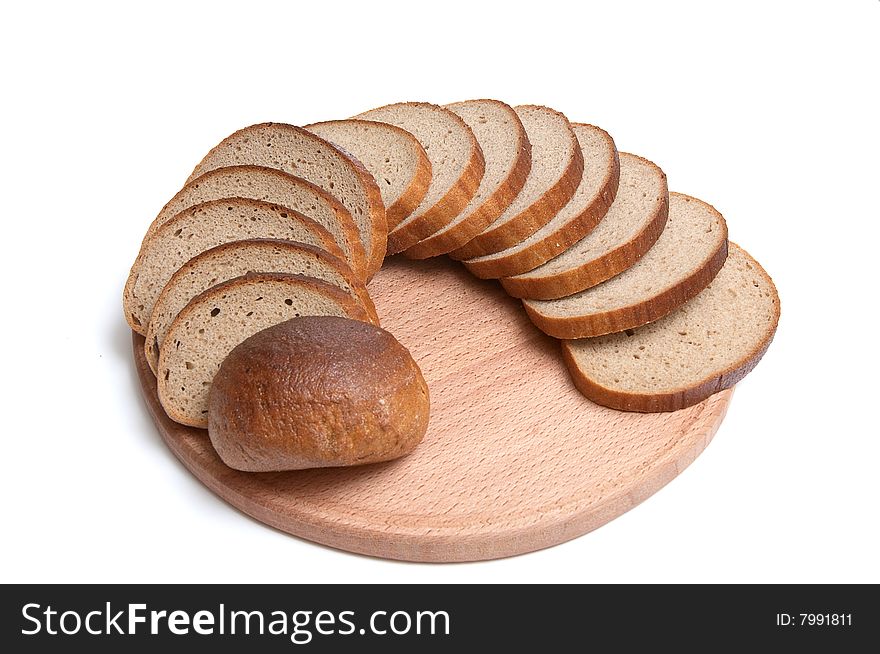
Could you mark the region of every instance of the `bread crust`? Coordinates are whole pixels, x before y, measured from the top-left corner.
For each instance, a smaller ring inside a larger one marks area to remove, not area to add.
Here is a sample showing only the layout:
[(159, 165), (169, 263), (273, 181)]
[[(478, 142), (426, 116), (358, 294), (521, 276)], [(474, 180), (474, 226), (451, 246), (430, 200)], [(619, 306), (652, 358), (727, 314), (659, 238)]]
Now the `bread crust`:
[(655, 167), (662, 176), (664, 187), (663, 194), (653, 208), (650, 219), (641, 231), (634, 235), (631, 239), (594, 260), (586, 262), (579, 266), (550, 275), (531, 278), (515, 276), (501, 278), (500, 282), (509, 295), (517, 298), (538, 299), (555, 299), (574, 294), (603, 282), (631, 267), (652, 247), (662, 233), (668, 216), (669, 198), (665, 173), (652, 162), (636, 155), (629, 155)]
[(382, 106), (359, 115), (358, 119), (371, 120), (364, 115), (376, 110), (399, 106), (425, 107), (446, 112), (452, 121), (458, 123), (469, 138), (471, 145), (471, 155), (460, 177), (434, 205), (423, 212), (414, 216), (408, 222), (399, 225), (388, 234), (387, 254), (392, 255), (403, 251), (425, 238), (437, 232), (448, 224), (466, 207), (477, 191), (485, 170), (485, 164), (482, 151), (470, 127), (455, 113), (438, 105), (424, 102), (403, 102)]
[(387, 252), (388, 240), (388, 227), (384, 204), (379, 187), (373, 177), (356, 157), (331, 143), (299, 127), (294, 128), (301, 133), (308, 135), (334, 149), (350, 161), (364, 188), (369, 205), (371, 234), (370, 239), (370, 252), (367, 252), (365, 265), (366, 275), (365, 281), (369, 281), (381, 267)]
[[(494, 228), (490, 227), (476, 236), (463, 246), (447, 254), (452, 258), (458, 260), (464, 260), (499, 252), (512, 246), (534, 233), (552, 219), (565, 204), (572, 198), (578, 187), (583, 173), (584, 163), (581, 149), (575, 133), (570, 130), (572, 154), (564, 172), (552, 187), (548, 189), (527, 208), (509, 220)], [(547, 107), (535, 105), (523, 105), (523, 107), (534, 108), (551, 112), (568, 121), (562, 113)]]
[(772, 279), (762, 266), (749, 255), (749, 258), (758, 272), (772, 288), (776, 298), (772, 328), (753, 350), (737, 361), (724, 369), (689, 386), (681, 387), (669, 392), (648, 394), (625, 392), (605, 387), (591, 378), (579, 368), (572, 352), (570, 343), (566, 340), (561, 343), (562, 355), (574, 384), (583, 395), (595, 403), (618, 410), (642, 412), (663, 412), (674, 411), (694, 405), (721, 391), (732, 387), (746, 376), (759, 362), (767, 350), (775, 335), (781, 313), (781, 306), (775, 286)]
[[(723, 236), (717, 248), (710, 254), (699, 268), (666, 290), (655, 296), (626, 307), (621, 307), (605, 312), (581, 316), (560, 317), (543, 314), (527, 300), (523, 300), (523, 305), (530, 320), (540, 329), (550, 336), (561, 339), (574, 339), (599, 336), (635, 328), (657, 320), (668, 314), (698, 294), (714, 279), (726, 260), (728, 252), (727, 227), (724, 218), (711, 205), (707, 205), (719, 217)], [(687, 197), (683, 194), (672, 194)]]
[(427, 430), (429, 410), (428, 389), (420, 370), (408, 351), (385, 330), (351, 320), (330, 316), (297, 318), (274, 326), (247, 339), (229, 354), (215, 377), (209, 397), (209, 436), (214, 447), (226, 465), (241, 471), (259, 472), (367, 464), (397, 458), (415, 449)]
[(534, 269), (556, 256), (583, 238), (598, 225), (604, 217), (615, 198), (617, 193), (620, 171), (618, 152), (612, 138), (605, 130), (591, 125), (572, 123), (573, 126), (582, 125), (596, 129), (610, 147), (612, 154), (610, 165), (601, 183), (599, 191), (582, 212), (540, 240), (521, 250), (484, 260), (476, 259), (462, 261), (466, 268), (479, 279), (494, 279), (514, 275)]
[[(387, 226), (389, 231), (393, 230), (399, 223), (413, 213), (427, 193), (432, 177), (432, 167), (425, 151), (421, 144), (411, 133), (395, 125), (387, 123), (381, 123), (384, 127), (399, 134), (405, 140), (410, 143), (417, 160), (414, 174), (409, 183), (400, 196), (391, 206), (385, 206)], [(322, 121), (304, 126), (308, 130), (318, 126), (350, 123), (357, 123), (369, 125), (377, 122), (354, 118), (349, 119)], [(343, 146), (334, 144), (340, 150), (352, 156)]]
[(303, 137), (340, 154), (342, 158), (351, 164), (351, 168), (361, 183), (368, 203), (371, 238), (370, 252), (366, 252), (366, 279), (371, 278), (380, 267), (384, 259), (387, 241), (387, 222), (385, 216), (385, 209), (378, 186), (373, 178), (356, 158), (316, 135), (300, 127), (284, 123), (266, 122), (242, 128), (232, 133), (211, 149), (205, 157), (195, 167), (187, 180), (187, 184), (206, 171), (206, 162), (212, 159), (217, 151), (224, 147), (227, 142), (247, 132), (270, 128), (282, 131), (292, 131)]
[(482, 99), (446, 105), (448, 107), (469, 102), (491, 103), (499, 106), (509, 113), (512, 125), (516, 128), (518, 144), (517, 158), (507, 176), (491, 195), (487, 198), (463, 220), (450, 229), (444, 228), (404, 250), (403, 255), (411, 259), (424, 259), (450, 252), (462, 246), (483, 231), (503, 213), (521, 191), (531, 169), (531, 144), (520, 119), (511, 106), (497, 100)]
[[(202, 207), (215, 204), (221, 204), (232, 201), (255, 205), (262, 205), (279, 209), (307, 227), (311, 232), (321, 240), (323, 248), (329, 253), (339, 258), (345, 257), (333, 237), (326, 229), (316, 221), (295, 210), (275, 204), (248, 198), (233, 197), (210, 200), (192, 206), (180, 212), (162, 224), (159, 229), (165, 228), (166, 225), (175, 224), (185, 219), (188, 215)], [(123, 306), (125, 318), (131, 329), (142, 335), (146, 335), (148, 324), (143, 324), (137, 317), (132, 305), (135, 301), (134, 294), (135, 286), (138, 280), (143, 259), (147, 253), (150, 242), (145, 242), (144, 246), (133, 264), (123, 290)]]
[[(190, 302), (177, 316), (169, 329), (166, 339), (173, 338), (176, 325), (185, 323), (196, 308), (205, 299), (213, 295), (231, 291), (244, 284), (278, 281), (286, 282), (294, 286), (311, 286), (332, 297), (344, 310), (351, 319), (369, 323), (369, 317), (365, 308), (353, 299), (350, 295), (333, 285), (310, 277), (296, 274), (274, 273), (254, 273), (231, 279), (214, 286), (193, 298)], [(177, 423), (200, 428), (207, 428), (207, 418), (200, 420), (193, 420), (175, 410), (167, 391), (164, 375), (160, 374), (157, 378), (157, 391), (159, 399), (168, 416)], [(161, 348), (157, 371), (166, 367), (170, 348)]]
[[(152, 316), (156, 314), (155, 308), (160, 307), (171, 290), (179, 280), (187, 276), (198, 261), (223, 251), (260, 244), (264, 244), (283, 249), (311, 254), (336, 271), (349, 285), (366, 310), (372, 324), (379, 326), (380, 322), (375, 306), (364, 284), (352, 271), (342, 258), (312, 245), (290, 240), (265, 238), (261, 239), (247, 239), (225, 243), (201, 253), (182, 266), (171, 278), (165, 286), (157, 299)], [(144, 348), (145, 357), (152, 372), (156, 374), (158, 364), (160, 344), (157, 340), (155, 318), (152, 317), (147, 327)], [(268, 270), (254, 272), (277, 272)]]
[(352, 161), (361, 178), (369, 198), (371, 233), (371, 250), (366, 257), (366, 282), (370, 281), (383, 264), (387, 252), (388, 240), (388, 230), (384, 206), (379, 188), (374, 179), (357, 159), (340, 151)]

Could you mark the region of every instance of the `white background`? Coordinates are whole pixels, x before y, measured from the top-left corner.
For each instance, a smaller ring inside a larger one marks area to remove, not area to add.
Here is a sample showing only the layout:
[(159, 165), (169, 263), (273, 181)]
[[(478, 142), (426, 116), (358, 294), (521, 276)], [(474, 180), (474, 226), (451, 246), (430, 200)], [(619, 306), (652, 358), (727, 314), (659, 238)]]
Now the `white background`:
[[(4, 3), (0, 18), (2, 247), (2, 474), (2, 581), (466, 582), (567, 581), (600, 582), (880, 582), (878, 375), (876, 303), (880, 170), (880, 2), (509, 2), (409, 2), (167, 3)], [(671, 188), (713, 202), (728, 218), (731, 236), (762, 262), (778, 284), (784, 310), (776, 340), (761, 365), (738, 389), (727, 418), (709, 449), (674, 482), (640, 506), (590, 535), (545, 551), (496, 562), (452, 565), (401, 564), (352, 555), (308, 543), (265, 527), (224, 504), (192, 478), (163, 445), (140, 398), (121, 308), (121, 288), (146, 226), (207, 150), (235, 128), (265, 120), (303, 123), (348, 115), (397, 100), (449, 101), (494, 96), (511, 103), (540, 102), (607, 129), (620, 147), (657, 161), (668, 174)]]

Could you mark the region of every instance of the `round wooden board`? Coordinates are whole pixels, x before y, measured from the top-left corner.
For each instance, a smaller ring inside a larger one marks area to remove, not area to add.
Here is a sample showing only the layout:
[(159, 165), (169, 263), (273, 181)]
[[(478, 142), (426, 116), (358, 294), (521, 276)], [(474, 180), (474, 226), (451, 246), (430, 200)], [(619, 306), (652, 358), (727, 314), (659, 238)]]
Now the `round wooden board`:
[(411, 351), (429, 384), (431, 404), (430, 426), (423, 442), (410, 456), (385, 464), (279, 473), (242, 473), (226, 467), (213, 450), (206, 431), (182, 426), (168, 419), (157, 400), (155, 380), (143, 356), (143, 337), (134, 335), (134, 355), (147, 404), (166, 443), (191, 472), (220, 497), (247, 514), (285, 532), (340, 549), (381, 557), (413, 561), (446, 562), (492, 559), (528, 552), (567, 541), (597, 528), (645, 500), (680, 473), (708, 445), (729, 406), (732, 388), (686, 410), (660, 414), (625, 413), (600, 407), (585, 399), (573, 386), (561, 358), (558, 343), (531, 326), (519, 302), (507, 296), (496, 282), (479, 281), (446, 257), (417, 262), (396, 257), (388, 260), (369, 287), (384, 326)]

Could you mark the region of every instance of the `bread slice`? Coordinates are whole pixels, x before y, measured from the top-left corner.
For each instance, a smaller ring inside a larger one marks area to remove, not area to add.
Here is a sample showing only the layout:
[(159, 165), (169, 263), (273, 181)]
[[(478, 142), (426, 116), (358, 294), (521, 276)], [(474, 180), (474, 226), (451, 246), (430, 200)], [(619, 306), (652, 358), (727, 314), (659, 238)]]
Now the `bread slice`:
[(335, 286), (310, 277), (277, 273), (259, 273), (236, 278), (215, 286), (191, 300), (171, 324), (160, 352), (157, 381), (160, 402), (172, 419), (184, 425), (207, 428), (208, 396), (211, 383), (222, 362), (233, 348), (256, 332), (295, 317), (311, 315), (332, 315), (369, 322), (365, 309), (347, 293)]
[(226, 243), (210, 249), (196, 256), (177, 270), (162, 290), (154, 306), (146, 333), (145, 346), (146, 359), (155, 374), (161, 346), (172, 321), (192, 298), (221, 282), (253, 272), (276, 272), (307, 275), (337, 286), (363, 305), (372, 323), (380, 325), (375, 307), (362, 281), (355, 276), (345, 262), (321, 249), (308, 244), (276, 239), (250, 239)]
[(137, 272), (130, 275), (124, 293), (125, 314), (131, 327), (139, 333), (145, 334), (156, 299), (173, 274), (188, 261), (200, 253), (224, 243), (250, 238), (275, 238), (301, 242), (321, 248), (340, 258), (341, 253), (326, 230), (312, 220), (292, 210), (256, 200), (232, 198), (211, 201), (191, 207), (164, 224), (147, 244), (139, 259)]
[(277, 169), (263, 166), (244, 165), (218, 168), (201, 175), (184, 186), (161, 210), (150, 227), (144, 240), (148, 241), (163, 224), (181, 212), (203, 202), (219, 199), (239, 197), (260, 200), (295, 210), (313, 219), (327, 229), (333, 237), (353, 271), (366, 280), (366, 256), (357, 226), (349, 211), (336, 198), (310, 182)]
[(483, 231), (466, 244), (450, 253), (451, 258), (461, 260), (470, 259), (500, 251), (516, 244), (532, 234), (552, 219), (559, 210), (566, 205), (576, 192), (583, 173), (583, 156), (575, 133), (564, 115), (546, 107), (526, 105), (514, 107), (525, 128), (532, 150), (532, 165), (524, 187), (504, 212)]
[(601, 337), (562, 342), (563, 355), (576, 387), (589, 399), (599, 404), (621, 410), (648, 412), (673, 411), (693, 405), (737, 383), (755, 367), (772, 341), (780, 315), (780, 302), (772, 279), (752, 257), (734, 243), (729, 244), (729, 256), (715, 279), (697, 296), (669, 315), (653, 323), (630, 331)]
[(620, 177), (617, 194), (604, 218), (594, 230), (559, 255), (530, 271), (501, 279), (501, 283), (509, 294), (517, 298), (553, 299), (576, 293), (607, 280), (632, 266), (656, 241), (662, 232), (668, 215), (668, 193), (666, 177), (662, 170), (650, 161), (629, 153), (619, 153)]
[(251, 164), (276, 168), (310, 181), (338, 199), (350, 212), (357, 226), (366, 254), (366, 268), (370, 276), (380, 268), (385, 255), (387, 231), (384, 205), (377, 184), (361, 163), (318, 136), (301, 128), (281, 123), (263, 123), (244, 128), (227, 137), (207, 154), (190, 175), (188, 182), (211, 170), (226, 166)]
[(595, 126), (583, 124), (572, 124), (579, 142), (584, 162), (584, 169), (580, 184), (571, 200), (545, 225), (515, 245), (496, 253), (464, 261), (465, 265), (471, 273), (480, 278), (499, 278), (528, 271), (551, 259), (588, 234), (603, 219), (617, 192), (619, 177), (619, 162), (617, 150), (613, 140), (607, 132)]
[(350, 119), (329, 121), (311, 124), (304, 128), (355, 156), (373, 176), (377, 182), (386, 208), (386, 219), (389, 232), (415, 211), (426, 194), (432, 178), (431, 163), (421, 144), (412, 134), (394, 125), (371, 121)]
[(711, 206), (697, 199), (678, 193), (671, 193), (668, 219), (665, 229), (652, 248), (632, 267), (603, 283), (579, 293), (554, 300), (522, 300), (526, 311), (533, 323), (546, 333), (557, 338), (570, 339), (597, 336), (634, 328), (656, 320), (671, 312), (705, 288), (721, 268), (727, 255), (727, 228), (724, 218)]
[(440, 106), (422, 102), (405, 102), (384, 106), (360, 114), (354, 118), (392, 124), (412, 133), (422, 145), (431, 163), (432, 179), (426, 195), (413, 213), (394, 228), (388, 235), (388, 254), (394, 254), (404, 250), (441, 229), (452, 221), (468, 204), (477, 191), (484, 173), (483, 155), (472, 131), (458, 115)]
[(522, 123), (513, 108), (501, 101), (485, 99), (467, 101), (446, 105), (447, 109), (457, 114), (472, 130), (483, 153), (485, 164), (485, 172), (477, 192), (466, 207), (447, 226), (404, 251), (405, 256), (415, 259), (422, 259), (447, 253), (462, 246), (492, 223), (513, 201), (524, 185), (531, 168), (531, 145)]

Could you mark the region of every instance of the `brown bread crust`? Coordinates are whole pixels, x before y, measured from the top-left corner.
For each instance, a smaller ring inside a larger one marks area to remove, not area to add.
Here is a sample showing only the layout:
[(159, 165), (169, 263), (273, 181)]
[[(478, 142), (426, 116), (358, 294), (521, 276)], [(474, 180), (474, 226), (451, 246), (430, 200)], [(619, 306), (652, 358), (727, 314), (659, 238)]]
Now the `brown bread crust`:
[(703, 263), (698, 269), (658, 295), (635, 304), (601, 313), (582, 316), (563, 317), (543, 315), (527, 300), (523, 300), (523, 305), (531, 321), (540, 329), (550, 336), (561, 339), (574, 339), (599, 336), (635, 328), (657, 320), (679, 307), (702, 291), (715, 277), (725, 262), (728, 254), (727, 227), (722, 215), (712, 208), (720, 219), (720, 224), (723, 231), (723, 238), (718, 247)]
[(339, 152), (351, 162), (364, 187), (368, 200), (370, 215), (371, 237), (370, 235), (371, 251), (366, 254), (366, 281), (370, 280), (382, 266), (387, 251), (388, 239), (388, 229), (385, 209), (380, 190), (374, 178), (357, 158), (343, 150), (301, 128), (294, 128), (301, 133), (307, 134)]
[(238, 130), (225, 138), (209, 152), (195, 168), (187, 180), (187, 184), (204, 172), (205, 162), (211, 159), (216, 151), (224, 147), (226, 142), (244, 133), (265, 128), (294, 132), (306, 139), (311, 140), (324, 147), (337, 152), (351, 163), (353, 171), (362, 183), (369, 207), (369, 218), (371, 229), (371, 251), (366, 253), (366, 278), (370, 279), (381, 266), (385, 255), (387, 240), (387, 222), (385, 216), (385, 210), (380, 191), (374, 179), (357, 159), (316, 135), (300, 127), (284, 123), (268, 122), (249, 126)]
[[(462, 119), (452, 112), (436, 105), (423, 102), (405, 102), (386, 105), (376, 109), (383, 109), (393, 106), (421, 106), (445, 110), (454, 122), (459, 123), (469, 137), (472, 147), (471, 156), (460, 177), (440, 199), (431, 207), (411, 221), (392, 230), (388, 235), (387, 255), (391, 255), (401, 252), (443, 228), (466, 207), (477, 191), (485, 170), (485, 164), (482, 151), (472, 131)], [(360, 115), (358, 119), (369, 120), (368, 111)]]
[(583, 238), (598, 225), (605, 215), (616, 197), (620, 173), (619, 158), (614, 142), (610, 135), (599, 127), (591, 126), (600, 131), (606, 141), (610, 145), (613, 155), (612, 164), (601, 184), (599, 192), (580, 214), (553, 232), (526, 248), (501, 257), (494, 257), (490, 260), (467, 260), (462, 262), (466, 268), (479, 279), (495, 279), (515, 275), (534, 269), (558, 255)]
[[(586, 262), (581, 266), (538, 278), (513, 277), (501, 277), (500, 282), (509, 295), (517, 298), (540, 299), (555, 299), (574, 294), (603, 282), (631, 267), (652, 247), (662, 233), (667, 220), (669, 207), (668, 190), (664, 189), (662, 197), (655, 205), (651, 218), (642, 231), (634, 235), (632, 239), (594, 260)], [(641, 157), (636, 157), (646, 163), (655, 165)], [(666, 175), (660, 171), (665, 185)]]
[[(382, 194), (375, 180), (360, 161), (340, 148), (335, 148), (352, 162), (366, 189), (368, 201), (370, 205), (370, 250), (366, 255), (366, 262), (367, 276), (366, 281), (370, 281), (383, 265), (388, 248), (388, 222), (385, 216), (385, 206), (382, 202)], [(329, 145), (335, 147), (330, 143), (323, 141)]]
[[(618, 410), (642, 412), (663, 412), (674, 411), (694, 405), (721, 391), (732, 387), (752, 371), (764, 355), (773, 339), (779, 322), (781, 307), (777, 293), (776, 308), (772, 328), (768, 334), (754, 350), (722, 371), (689, 386), (664, 393), (646, 394), (625, 392), (605, 387), (590, 378), (579, 369), (567, 341), (561, 343), (563, 357), (575, 385), (582, 394), (595, 403)], [(776, 293), (772, 279), (758, 262), (750, 258), (759, 274), (763, 276)]]
[(516, 126), (519, 146), (516, 160), (507, 176), (493, 193), (465, 219), (449, 230), (443, 229), (417, 243), (404, 251), (403, 255), (411, 259), (424, 259), (450, 252), (464, 245), (484, 230), (501, 215), (513, 201), (522, 189), (531, 169), (531, 144), (524, 128), (518, 116), (509, 105), (496, 100), (484, 99), (478, 101), (492, 103), (505, 107), (510, 113), (512, 124)]
[[(201, 303), (204, 299), (227, 292), (245, 284), (279, 281), (286, 282), (293, 286), (310, 286), (333, 298), (344, 310), (351, 319), (369, 324), (369, 317), (365, 308), (347, 293), (333, 285), (311, 277), (296, 274), (274, 273), (255, 273), (238, 277), (216, 285), (193, 298), (174, 320), (167, 336), (169, 339), (174, 333), (175, 325), (185, 322), (190, 319), (190, 315)], [(190, 421), (187, 417), (177, 412), (167, 397), (166, 382), (160, 374), (157, 378), (157, 391), (159, 399), (168, 416), (176, 422), (193, 427), (207, 428), (207, 420), (195, 422)], [(165, 367), (165, 361), (169, 348), (162, 348), (157, 370), (161, 370)]]
[[(464, 260), (494, 253), (509, 248), (532, 234), (550, 221), (573, 196), (579, 186), (583, 171), (584, 163), (581, 149), (573, 130), (570, 135), (572, 142), (572, 155), (563, 174), (555, 184), (527, 208), (516, 216), (495, 228), (491, 228), (481, 233), (460, 248), (449, 253), (450, 257), (457, 260)], [(546, 110), (565, 118), (563, 114), (550, 108), (525, 105)]]
[[(304, 243), (288, 240), (265, 238), (267, 239), (248, 239), (226, 243), (210, 249), (198, 255), (185, 264), (173, 275), (164, 288), (156, 302), (157, 308), (162, 303), (164, 298), (179, 279), (186, 277), (199, 260), (217, 253), (256, 243), (270, 244), (280, 248), (308, 252), (333, 269), (347, 282), (363, 305), (372, 323), (378, 326), (380, 322), (375, 306), (362, 281), (354, 275), (350, 268), (340, 256), (334, 255), (320, 248)], [(159, 353), (153, 320), (151, 320), (147, 328), (144, 347), (145, 357), (154, 375), (158, 367)], [(279, 272), (273, 270), (255, 271), (256, 272)]]
[(339, 317), (302, 317), (285, 322), (253, 335), (235, 348), (224, 361), (213, 382), (209, 398), (209, 436), (222, 461), (238, 470), (260, 472), (365, 464), (394, 459), (413, 451), (428, 429), (429, 391), (420, 371), (408, 351), (387, 332), (375, 326)]
[(665, 316), (695, 296), (709, 284), (723, 265), (727, 255), (727, 243), (725, 240), (705, 265), (677, 284), (654, 298), (629, 306), (599, 314), (566, 318), (543, 315), (531, 306), (528, 300), (523, 301), (526, 312), (533, 323), (548, 335), (561, 339), (574, 339), (599, 336), (635, 328), (647, 324)]
[[(396, 201), (385, 209), (388, 232), (392, 231), (399, 223), (413, 213), (427, 193), (432, 177), (432, 169), (430, 161), (422, 146), (414, 136), (407, 131), (395, 125), (383, 123), (385, 127), (399, 133), (412, 142), (415, 147), (417, 161), (415, 173), (408, 186)], [(350, 119), (323, 121), (307, 125), (305, 129), (326, 125), (331, 125), (339, 123), (358, 123), (369, 124), (375, 122), (354, 118)], [(347, 152), (344, 147), (334, 144), (336, 148), (355, 158), (352, 154)]]

